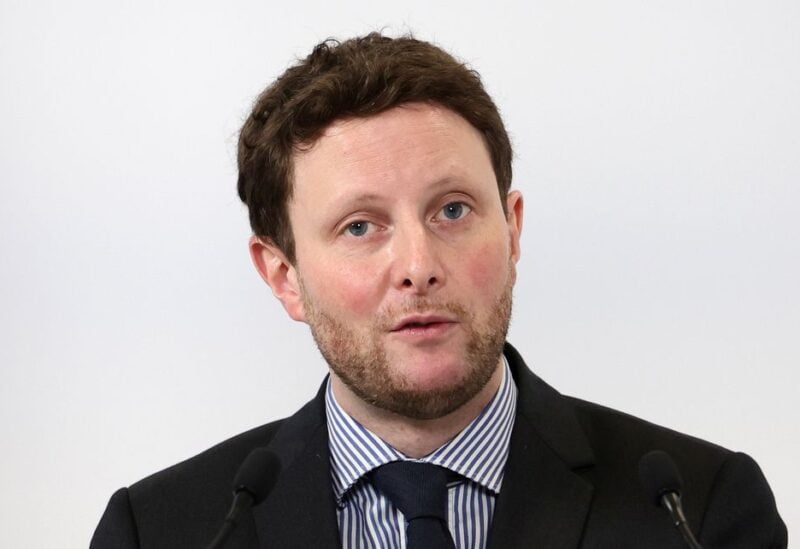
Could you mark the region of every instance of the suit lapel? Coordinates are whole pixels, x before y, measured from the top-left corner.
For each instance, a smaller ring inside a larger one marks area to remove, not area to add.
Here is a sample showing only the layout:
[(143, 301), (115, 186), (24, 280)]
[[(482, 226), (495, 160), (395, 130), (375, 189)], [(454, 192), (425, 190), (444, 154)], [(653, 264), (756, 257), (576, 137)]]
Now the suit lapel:
[(560, 395), (528, 370), (518, 353), (508, 344), (504, 350), (518, 387), (518, 406), (502, 488), (497, 501), (489, 542), (489, 549), (508, 549), (519, 547), (578, 548), (592, 497), (592, 486), (577, 473), (591, 468), (594, 461), (592, 451), (571, 409)]
[(330, 475), (328, 438), (324, 409), (324, 387), (314, 400), (285, 422), (268, 447), (276, 453), (282, 465), (282, 469), (275, 487), (266, 500), (252, 510), (260, 549), (289, 548), (340, 548), (340, 539)]

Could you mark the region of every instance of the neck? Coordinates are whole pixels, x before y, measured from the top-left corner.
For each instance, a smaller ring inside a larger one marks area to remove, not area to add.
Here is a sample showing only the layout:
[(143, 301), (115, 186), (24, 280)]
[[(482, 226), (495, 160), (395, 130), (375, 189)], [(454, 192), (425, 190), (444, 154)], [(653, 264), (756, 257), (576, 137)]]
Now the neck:
[(484, 387), (471, 399), (454, 411), (439, 418), (421, 420), (407, 417), (378, 408), (363, 401), (348, 388), (335, 373), (331, 372), (332, 389), (338, 403), (349, 415), (383, 440), (405, 455), (412, 458), (421, 458), (431, 453), (453, 438), (473, 421), (493, 398), (499, 389), (503, 378), (503, 360), (501, 356), (492, 376)]

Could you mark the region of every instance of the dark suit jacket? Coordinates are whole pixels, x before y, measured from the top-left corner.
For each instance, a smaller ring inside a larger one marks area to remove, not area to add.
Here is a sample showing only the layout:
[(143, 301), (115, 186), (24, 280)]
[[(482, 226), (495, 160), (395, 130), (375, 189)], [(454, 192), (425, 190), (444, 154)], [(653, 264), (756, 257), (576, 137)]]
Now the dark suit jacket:
[[(756, 463), (747, 456), (669, 430), (616, 411), (561, 395), (530, 372), (517, 352), (509, 345), (504, 349), (520, 394), (504, 481), (496, 505), (489, 543), (489, 549), (536, 548), (681, 548), (686, 546), (664, 511), (644, 500), (636, 467), (641, 456), (652, 449), (663, 449), (673, 457), (684, 479), (683, 503), (689, 522), (705, 549), (787, 547), (787, 534), (768, 485)], [(231, 482), (240, 464), (251, 450), (264, 445), (272, 449), (283, 464), (277, 483), (267, 499), (245, 517), (228, 543), (231, 548), (335, 548), (340, 546), (334, 499), (331, 486), (323, 389), (315, 398), (293, 416), (243, 433), (190, 459), (114, 493), (92, 539), (91, 549), (202, 548), (214, 537), (231, 502)]]

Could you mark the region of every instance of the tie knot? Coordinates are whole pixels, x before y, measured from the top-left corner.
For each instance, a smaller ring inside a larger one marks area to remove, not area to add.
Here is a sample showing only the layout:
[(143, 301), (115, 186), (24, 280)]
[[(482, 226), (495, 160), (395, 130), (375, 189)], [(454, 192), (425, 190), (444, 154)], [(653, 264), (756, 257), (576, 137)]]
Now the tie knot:
[(374, 469), (369, 476), (371, 483), (391, 501), (403, 514), (408, 522), (423, 517), (432, 517), (447, 522), (447, 484), (448, 474), (447, 470), (439, 466), (427, 463), (407, 461), (395, 461)]

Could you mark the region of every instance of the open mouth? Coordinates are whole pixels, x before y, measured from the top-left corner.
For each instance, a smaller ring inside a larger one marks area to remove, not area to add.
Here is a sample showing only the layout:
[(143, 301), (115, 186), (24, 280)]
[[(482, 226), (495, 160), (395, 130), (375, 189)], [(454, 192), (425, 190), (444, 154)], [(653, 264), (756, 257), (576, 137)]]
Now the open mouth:
[(400, 327), (401, 331), (403, 329), (424, 328), (436, 324), (440, 324), (440, 322), (410, 322)]
[(392, 330), (394, 332), (421, 333), (443, 329), (455, 324), (454, 320), (445, 317), (435, 316), (429, 316), (425, 318), (411, 318), (405, 319), (398, 323)]

